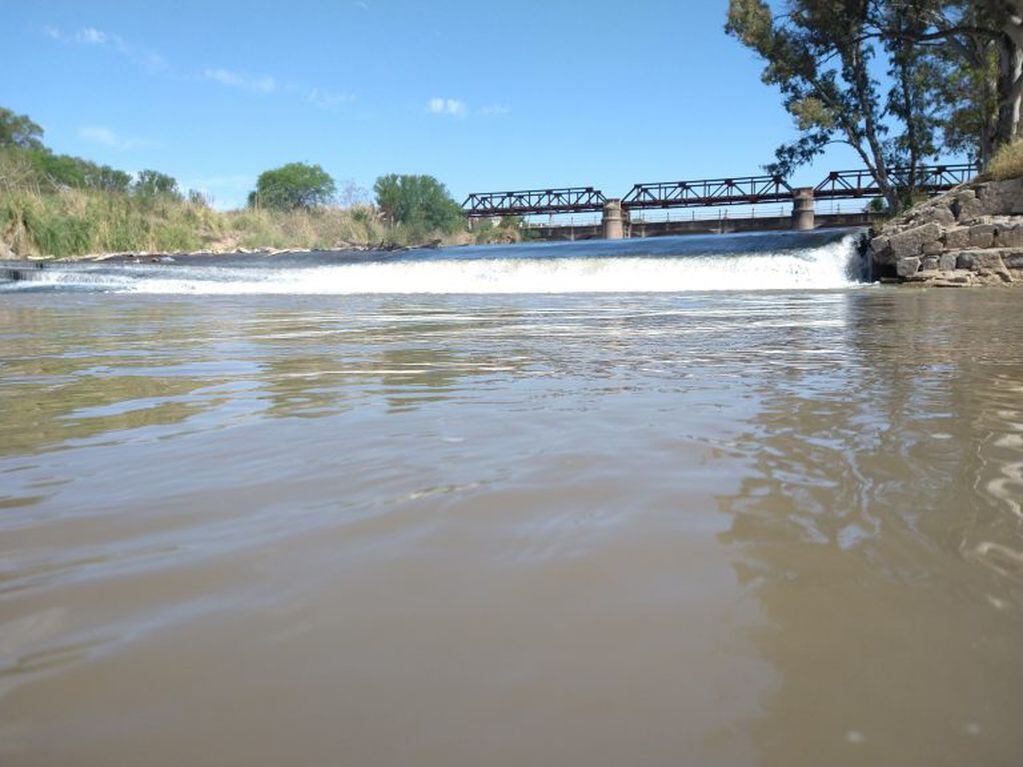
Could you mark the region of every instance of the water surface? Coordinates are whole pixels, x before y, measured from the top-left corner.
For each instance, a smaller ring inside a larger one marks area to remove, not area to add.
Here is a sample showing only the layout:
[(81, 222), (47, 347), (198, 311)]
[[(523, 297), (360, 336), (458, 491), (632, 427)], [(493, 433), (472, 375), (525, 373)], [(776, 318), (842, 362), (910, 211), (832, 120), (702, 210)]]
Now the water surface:
[[(242, 290), (240, 277), (171, 272), (162, 287), (110, 270), (0, 292), (0, 762), (7, 765), (548, 765), (1020, 765), (1023, 753), (1023, 294), (1008, 290), (916, 291), (838, 284), (831, 290), (800, 289), (808, 272), (789, 269), (787, 290), (618, 292), (343, 294), (341, 272), (322, 288)], [(723, 269), (749, 277), (764, 260), (793, 257), (773, 250), (752, 264), (702, 262), (707, 281)], [(615, 264), (619, 277), (654, 267), (643, 256)], [(583, 260), (570, 279), (586, 281), (609, 266)], [(669, 263), (668, 283), (685, 274), (685, 264)]]

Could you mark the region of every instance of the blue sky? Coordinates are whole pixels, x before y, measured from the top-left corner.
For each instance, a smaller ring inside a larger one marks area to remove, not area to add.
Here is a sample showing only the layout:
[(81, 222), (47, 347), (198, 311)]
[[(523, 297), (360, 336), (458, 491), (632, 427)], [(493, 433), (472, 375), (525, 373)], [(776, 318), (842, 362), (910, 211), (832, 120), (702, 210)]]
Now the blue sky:
[[(154, 168), (173, 174), (183, 187), (209, 191), (219, 208), (241, 204), (260, 171), (291, 161), (318, 162), (340, 182), (349, 179), (367, 189), (383, 173), (429, 173), (444, 181), (459, 200), (472, 191), (576, 185), (598, 186), (609, 196), (621, 196), (636, 182), (754, 174), (795, 131), (774, 90), (759, 82), (760, 64), (723, 30), (727, 0), (603, 2), (416, 2), (409, 0), (192, 1), (4, 0), (5, 47), (0, 103), (41, 123), (51, 148), (130, 170)], [(860, 166), (848, 149), (837, 147), (800, 176), (815, 183), (825, 170)]]

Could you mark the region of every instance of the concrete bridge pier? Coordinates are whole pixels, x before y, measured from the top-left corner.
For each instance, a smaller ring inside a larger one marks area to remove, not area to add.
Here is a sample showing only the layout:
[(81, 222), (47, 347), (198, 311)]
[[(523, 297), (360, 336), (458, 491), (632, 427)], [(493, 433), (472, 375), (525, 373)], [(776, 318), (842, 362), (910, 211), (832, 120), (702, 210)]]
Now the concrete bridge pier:
[(621, 200), (619, 199), (608, 199), (603, 206), (602, 219), (603, 235), (604, 239), (613, 240), (623, 239), (625, 236), (625, 218), (626, 214), (623, 210)]
[(799, 231), (809, 231), (815, 229), (814, 187), (804, 187), (794, 190), (793, 197), (792, 222), (792, 229)]

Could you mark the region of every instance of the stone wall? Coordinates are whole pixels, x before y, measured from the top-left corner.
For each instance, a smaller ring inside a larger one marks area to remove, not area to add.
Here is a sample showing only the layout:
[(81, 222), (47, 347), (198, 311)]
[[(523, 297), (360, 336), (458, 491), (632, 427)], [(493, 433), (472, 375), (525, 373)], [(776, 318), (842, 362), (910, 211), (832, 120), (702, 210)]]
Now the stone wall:
[(883, 280), (930, 286), (1007, 285), (1023, 285), (1023, 178), (1004, 181), (975, 182), (921, 204), (872, 232), (869, 244), (875, 276)]

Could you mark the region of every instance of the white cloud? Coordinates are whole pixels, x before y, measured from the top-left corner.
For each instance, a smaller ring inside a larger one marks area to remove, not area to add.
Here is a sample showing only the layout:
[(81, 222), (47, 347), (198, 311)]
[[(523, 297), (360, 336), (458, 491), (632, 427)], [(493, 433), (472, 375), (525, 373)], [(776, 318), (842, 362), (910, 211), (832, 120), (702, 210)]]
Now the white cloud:
[(255, 77), (235, 71), (220, 68), (204, 69), (202, 77), (228, 87), (233, 87), (259, 93), (271, 93), (277, 90), (277, 82), (273, 77), (267, 76)]
[(61, 39), (61, 33), (58, 27), (47, 25), (42, 28), (42, 33), (47, 37), (57, 40)]
[(352, 103), (355, 99), (355, 95), (348, 93), (338, 93), (325, 88), (313, 87), (306, 92), (306, 101), (321, 109), (332, 111), (347, 103)]
[(485, 105), (478, 110), (480, 115), (487, 116), (501, 116), (509, 114), (512, 110), (507, 105), (499, 104), (493, 104), (489, 105)]
[(459, 100), (447, 98), (434, 97), (427, 102), (427, 111), (432, 114), (460, 117), (464, 116), (467, 112), (467, 107), (465, 103)]
[(86, 27), (76, 33), (75, 38), (78, 42), (90, 45), (103, 45), (107, 43), (109, 38), (105, 33), (93, 27)]
[(144, 141), (134, 138), (123, 138), (111, 129), (101, 126), (82, 126), (78, 132), (80, 137), (87, 141), (120, 151), (138, 148), (145, 145)]

